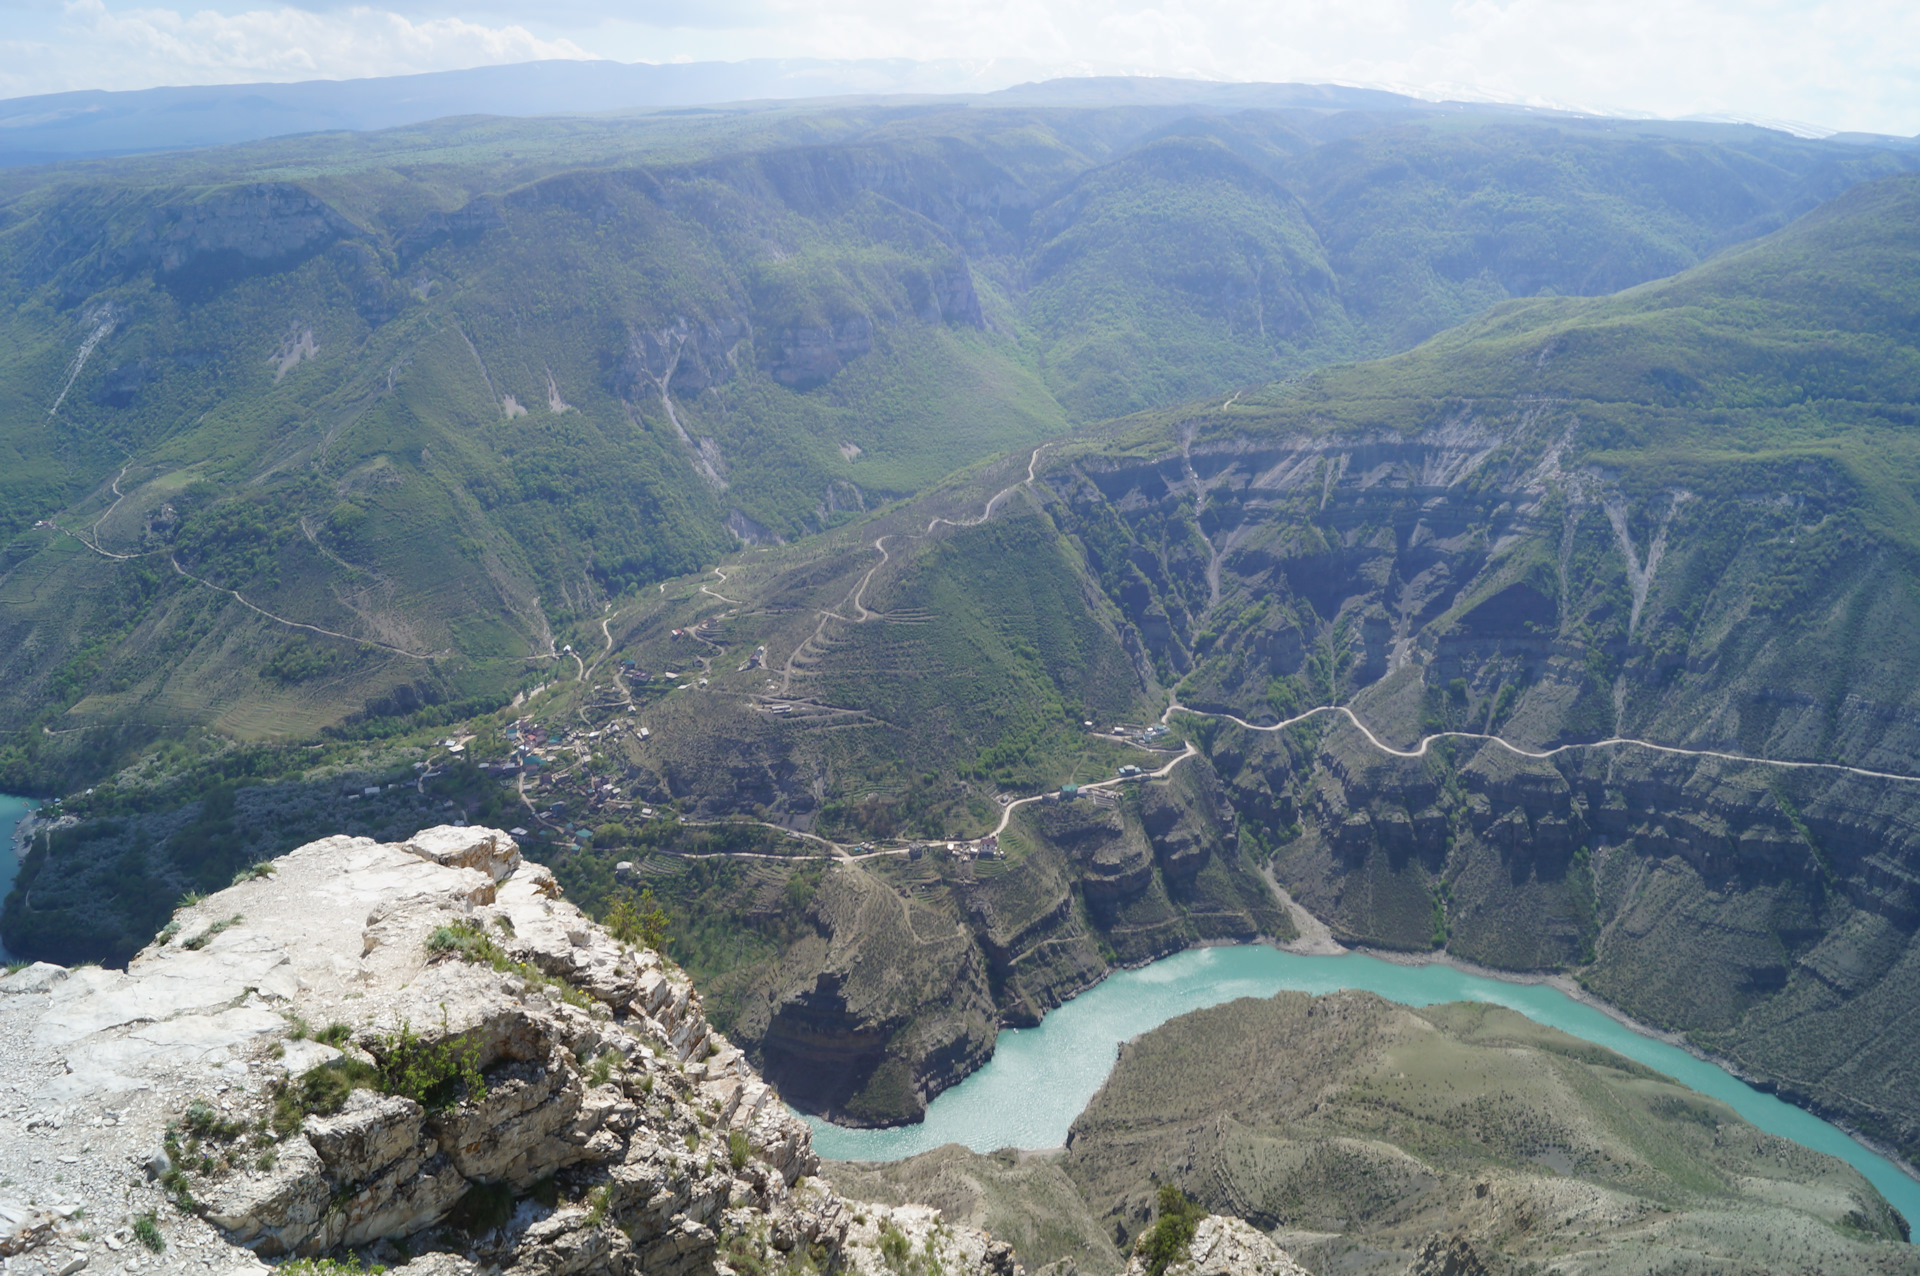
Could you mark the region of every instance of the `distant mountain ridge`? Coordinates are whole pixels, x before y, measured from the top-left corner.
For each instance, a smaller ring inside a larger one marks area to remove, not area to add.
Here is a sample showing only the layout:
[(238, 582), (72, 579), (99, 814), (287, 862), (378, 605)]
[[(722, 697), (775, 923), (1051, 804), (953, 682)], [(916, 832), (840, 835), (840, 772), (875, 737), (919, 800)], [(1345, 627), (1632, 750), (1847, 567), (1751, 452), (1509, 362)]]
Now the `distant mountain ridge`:
[[(1076, 108), (1197, 106), (1210, 111), (1273, 110), (1496, 113), (1540, 117), (1574, 117), (1573, 113), (1497, 103), (1434, 102), (1394, 92), (1332, 84), (1204, 81), (1171, 77), (1100, 75), (1050, 78), (1044, 64), (1005, 59), (984, 64), (951, 60), (791, 58), (661, 64), (552, 60), (389, 77), (162, 87), (122, 91), (89, 90), (0, 99), (0, 168), (229, 144), (316, 132), (380, 130), (465, 115), (523, 117), (724, 106), (768, 106), (804, 100), (892, 97), (964, 99), (981, 106)], [(1920, 145), (1920, 139), (1841, 133), (1835, 139), (1870, 146)]]
[(556, 60), (367, 79), (165, 87), (125, 91), (88, 90), (0, 100), (0, 167), (225, 144), (312, 132), (376, 130), (462, 115), (535, 116), (889, 95), (983, 95), (1001, 105), (1206, 104), (1217, 109), (1254, 106), (1402, 110), (1429, 105), (1404, 95), (1329, 85), (1237, 84), (1113, 77), (1018, 83), (1045, 70), (1037, 65), (998, 62), (987, 69), (960, 62), (895, 59), (835, 60), (798, 58), (664, 64)]

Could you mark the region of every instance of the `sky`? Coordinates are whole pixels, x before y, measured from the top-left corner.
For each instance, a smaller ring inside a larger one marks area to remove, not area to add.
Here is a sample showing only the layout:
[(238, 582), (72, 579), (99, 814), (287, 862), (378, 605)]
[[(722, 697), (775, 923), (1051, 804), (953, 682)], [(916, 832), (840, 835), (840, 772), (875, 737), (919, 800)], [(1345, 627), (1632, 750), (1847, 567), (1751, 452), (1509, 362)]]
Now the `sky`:
[(1726, 117), (1789, 124), (1806, 133), (1845, 130), (1920, 135), (1920, 5), (1911, 0), (1209, 0), (635, 0), (415, 0), (370, 4), (309, 0), (295, 6), (237, 0), (215, 7), (172, 6), (138, 0), (0, 0), (0, 97), (81, 89), (379, 76), (550, 58), (597, 58), (655, 62), (803, 56), (961, 61), (982, 89), (1057, 74), (1122, 73), (1237, 80), (1328, 82), (1387, 88), (1424, 97), (1506, 101), (1665, 117)]

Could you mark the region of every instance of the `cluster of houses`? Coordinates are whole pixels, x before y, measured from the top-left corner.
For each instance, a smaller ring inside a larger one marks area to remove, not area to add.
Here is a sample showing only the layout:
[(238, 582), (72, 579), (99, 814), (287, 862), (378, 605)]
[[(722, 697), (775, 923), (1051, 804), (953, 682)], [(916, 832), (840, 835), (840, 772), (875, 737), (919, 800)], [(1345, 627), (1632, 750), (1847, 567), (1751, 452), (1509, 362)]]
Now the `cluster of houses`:
[(504, 729), (503, 734), (506, 739), (517, 747), (532, 748), (548, 743), (551, 737), (546, 730), (527, 719), (521, 719)]
[(920, 860), (929, 853), (942, 854), (957, 860), (995, 860), (1003, 858), (997, 835), (990, 834), (975, 841), (921, 842), (910, 843), (907, 849), (907, 858), (911, 861)]
[(1163, 747), (1171, 733), (1170, 727), (1160, 724), (1152, 724), (1144, 726), (1122, 723), (1114, 726), (1109, 734), (1125, 738), (1138, 745), (1148, 748)]
[(341, 791), (348, 801), (354, 801), (363, 798), (373, 798), (388, 792), (410, 789), (415, 786), (396, 781), (385, 784), (364, 784), (357, 782), (350, 782)]

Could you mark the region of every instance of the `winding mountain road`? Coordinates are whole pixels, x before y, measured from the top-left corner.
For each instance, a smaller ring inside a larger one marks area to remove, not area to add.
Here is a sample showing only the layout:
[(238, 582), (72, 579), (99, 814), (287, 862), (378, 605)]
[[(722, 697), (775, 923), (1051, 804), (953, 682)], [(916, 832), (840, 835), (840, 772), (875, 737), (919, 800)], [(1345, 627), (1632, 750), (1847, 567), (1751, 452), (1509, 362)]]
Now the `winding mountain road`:
[(1518, 756), (1541, 761), (1569, 751), (1618, 747), (1635, 747), (1670, 755), (1716, 759), (1745, 764), (1793, 769), (1838, 771), (1868, 778), (1920, 783), (1920, 776), (1881, 771), (1836, 763), (1773, 759), (1716, 750), (1683, 748), (1631, 737), (1610, 737), (1596, 741), (1568, 743), (1543, 750), (1532, 750), (1515, 744), (1495, 734), (1463, 731), (1446, 731), (1427, 735), (1411, 750), (1396, 749), (1379, 739), (1347, 706), (1319, 706), (1278, 723), (1263, 726), (1250, 723), (1235, 715), (1195, 710), (1173, 701), (1159, 719), (1166, 724), (1177, 711), (1232, 722), (1247, 730), (1270, 733), (1281, 731), (1320, 714), (1336, 713), (1345, 717), (1378, 750), (1390, 756), (1409, 759), (1424, 757), (1434, 742), (1445, 739), (1461, 739), (1491, 742)]
[[(1356, 728), (1373, 748), (1388, 756), (1411, 759), (1425, 757), (1437, 741), (1455, 739), (1492, 743), (1517, 756), (1543, 761), (1571, 751), (1612, 748), (1639, 748), (1667, 755), (1721, 760), (1741, 764), (1801, 770), (1824, 770), (1895, 782), (1920, 783), (1920, 776), (1835, 763), (1773, 759), (1714, 749), (1693, 749), (1624, 736), (1564, 744), (1545, 749), (1529, 749), (1490, 732), (1446, 731), (1424, 735), (1412, 749), (1397, 749), (1381, 739), (1346, 705), (1321, 705), (1271, 725), (1256, 725), (1234, 714), (1193, 709), (1173, 699), (1159, 719), (1165, 725), (1179, 712), (1233, 723), (1247, 730), (1273, 734), (1326, 713), (1342, 716)], [(797, 661), (808, 646), (822, 638), (830, 621), (859, 624), (886, 617), (865, 604), (865, 594), (876, 574), (892, 560), (887, 542), (900, 532), (877, 537), (872, 543), (879, 557), (847, 595), (848, 616), (837, 610), (821, 610), (814, 633), (793, 648), (784, 665), (779, 694), (789, 695)], [(989, 497), (978, 518), (957, 520), (934, 516), (914, 539), (924, 538), (942, 524), (962, 529), (987, 523), (1002, 500), (1036, 481), (1038, 458), (1048, 445), (1042, 444), (1031, 452), (1026, 477)], [(1180, 754), (1153, 771), (1080, 785), (1081, 791), (1115, 788), (1125, 784), (1164, 777), (1201, 751), (1189, 740)], [(903, 850), (881, 850), (854, 855), (847, 846), (811, 833), (797, 835), (825, 848), (836, 858), (849, 861), (901, 855)], [(1003, 835), (1018, 809), (1052, 795), (1044, 792), (1008, 801), (991, 835)], [(738, 602), (702, 584), (700, 592), (737, 607)], [(795, 831), (761, 821), (749, 822), (791, 834)], [(1217, 578), (1210, 575), (1210, 589), (1217, 594)], [(789, 858), (740, 852), (754, 858)], [(727, 575), (715, 568), (722, 585)], [(1188, 462), (1188, 477), (1197, 480)]]
[(220, 586), (190, 573), (179, 564), (176, 558), (169, 554), (169, 562), (178, 575), (216, 592), (228, 595), (249, 609), (268, 619), (288, 627), (312, 632), (382, 649), (414, 660), (429, 660), (448, 653), (444, 651), (437, 653), (416, 653), (378, 640), (345, 634), (308, 623), (294, 621), (275, 614), (253, 603), (235, 590)]
[[(891, 560), (885, 542), (899, 532), (877, 537), (872, 545), (881, 557), (860, 579), (847, 597), (855, 616), (844, 616), (833, 610), (822, 611), (814, 633), (793, 648), (785, 662), (779, 692), (781, 696), (789, 695), (796, 661), (808, 646), (822, 637), (829, 622), (837, 619), (845, 623), (865, 623), (877, 618), (884, 618), (884, 613), (871, 611), (864, 603), (864, 594), (875, 574)], [(1035, 481), (1038, 456), (1051, 444), (1041, 444), (1031, 452), (1026, 478), (1003, 489), (988, 499), (980, 516), (974, 519), (954, 520), (939, 516), (930, 519), (924, 532), (911, 538), (921, 539), (929, 535), (941, 524), (962, 529), (979, 526), (990, 520), (997, 504), (1007, 496)]]
[[(1182, 753), (1154, 771), (1077, 785), (1078, 792), (1117, 787), (1146, 780), (1166, 777), (1182, 762), (1199, 754), (1199, 749), (1188, 741)], [(1004, 809), (1002, 818), (993, 831), (993, 837), (1001, 834), (1009, 826), (1014, 810), (1021, 806), (1042, 801), (1051, 796), (1050, 792), (1012, 800)]]
[[(220, 586), (195, 575), (180, 565), (172, 553), (168, 552), (168, 562), (178, 575), (196, 584), (228, 596), (259, 615), (281, 625), (382, 649), (410, 659), (429, 660), (448, 653), (417, 653), (379, 640), (342, 633), (304, 622), (298, 622), (276, 614), (248, 600), (236, 590)], [(128, 561), (167, 551), (157, 549), (135, 554), (124, 554), (106, 550), (97, 543), (99, 527), (125, 497), (118, 485), (130, 466), (129, 462), (112, 481), (111, 488), (117, 498), (90, 527), (91, 537), (49, 520), (49, 525), (55, 530), (71, 538), (101, 557), (117, 561)]]

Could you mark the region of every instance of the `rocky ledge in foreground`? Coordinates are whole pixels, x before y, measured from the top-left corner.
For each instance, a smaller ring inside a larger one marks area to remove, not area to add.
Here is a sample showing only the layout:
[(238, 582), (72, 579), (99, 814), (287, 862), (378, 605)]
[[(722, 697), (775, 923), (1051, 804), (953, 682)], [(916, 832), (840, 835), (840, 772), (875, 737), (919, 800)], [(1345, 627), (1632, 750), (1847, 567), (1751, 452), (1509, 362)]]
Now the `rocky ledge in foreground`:
[(732, 1045), (708, 1026), (690, 981), (653, 951), (618, 941), (561, 898), (553, 878), (497, 830), (438, 827), (397, 845), (336, 836), (306, 845), (181, 912), (125, 971), (35, 965), (0, 981), (0, 1250), (9, 1275), (82, 1271), (256, 1271), (267, 1258), (353, 1249), (393, 1270), (437, 1276), (617, 1274), (884, 1272), (903, 1246), (950, 1276), (1017, 1276), (1012, 1249), (976, 1229), (945, 1224), (930, 1208), (849, 1203), (818, 1178), (807, 1125), (790, 1115)]
[[(1191, 1240), (1165, 1265), (1165, 1276), (1309, 1276), (1284, 1249), (1242, 1219), (1210, 1214), (1197, 1222)], [(1152, 1268), (1144, 1253), (1133, 1254), (1123, 1276), (1151, 1276)]]

